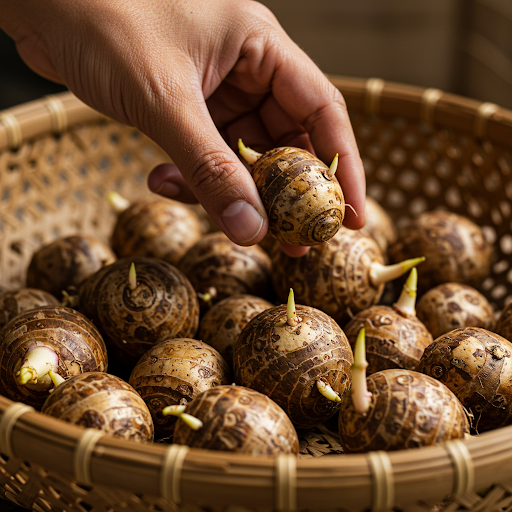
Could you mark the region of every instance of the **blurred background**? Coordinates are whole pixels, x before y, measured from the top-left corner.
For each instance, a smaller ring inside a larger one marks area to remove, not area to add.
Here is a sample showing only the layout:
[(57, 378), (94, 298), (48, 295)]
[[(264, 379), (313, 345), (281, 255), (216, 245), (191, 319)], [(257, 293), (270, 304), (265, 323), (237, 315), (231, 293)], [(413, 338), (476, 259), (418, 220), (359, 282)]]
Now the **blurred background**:
[[(479, 100), (493, 102), (503, 107), (512, 109), (512, 0), (379, 0), (262, 0), (275, 14), (287, 32), (311, 57), (325, 73), (364, 78), (376, 77), (423, 87), (433, 87)], [(17, 55), (14, 44), (4, 33), (0, 32), (0, 110), (5, 108), (63, 90), (60, 86), (42, 79), (29, 70)]]

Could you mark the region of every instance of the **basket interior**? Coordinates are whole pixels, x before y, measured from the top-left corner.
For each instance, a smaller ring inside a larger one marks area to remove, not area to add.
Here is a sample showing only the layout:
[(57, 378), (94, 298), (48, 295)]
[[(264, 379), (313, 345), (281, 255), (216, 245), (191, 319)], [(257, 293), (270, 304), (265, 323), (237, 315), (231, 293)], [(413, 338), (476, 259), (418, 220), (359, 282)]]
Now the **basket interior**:
[[(512, 234), (512, 137), (506, 142), (476, 135), (472, 129), (434, 122), (431, 116), (422, 116), (422, 91), (414, 91), (414, 107), (388, 112), (368, 106), (366, 87), (339, 79), (337, 85), (342, 89), (348, 82), (346, 97), (352, 122), (366, 171), (368, 194), (381, 203), (400, 226), (409, 217), (431, 209), (446, 209), (465, 215), (483, 227), (486, 235), (497, 249), (491, 275), (480, 288), (498, 312), (512, 297)], [(108, 242), (115, 218), (107, 199), (109, 192), (116, 191), (131, 201), (148, 193), (146, 176), (154, 166), (169, 159), (165, 153), (136, 130), (99, 116), (95, 119), (72, 125), (60, 135), (45, 133), (26, 141), (18, 148), (0, 150), (0, 289), (14, 289), (24, 285), (26, 269), (34, 249), (60, 236), (78, 233), (92, 234)], [(85, 512), (103, 512), (121, 509), (163, 511), (177, 509), (168, 503), (126, 493), (81, 487), (57, 473), (20, 461), (1, 458), (0, 463), (0, 480), (6, 497), (28, 508), (40, 511), (61, 510)], [(314, 437), (301, 452), (306, 456), (322, 456), (331, 451), (326, 446), (326, 437)], [(483, 504), (476, 497), (450, 506), (453, 510)], [(502, 486), (497, 501), (512, 500)], [(471, 115), (477, 116), (479, 105), (470, 102)]]

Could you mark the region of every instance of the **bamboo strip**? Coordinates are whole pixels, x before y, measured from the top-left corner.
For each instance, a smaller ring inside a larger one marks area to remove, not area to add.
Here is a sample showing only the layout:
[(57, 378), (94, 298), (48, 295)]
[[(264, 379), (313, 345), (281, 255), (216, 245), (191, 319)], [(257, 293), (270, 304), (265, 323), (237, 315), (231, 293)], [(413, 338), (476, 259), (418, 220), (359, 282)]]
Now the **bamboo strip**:
[(296, 488), (296, 456), (288, 454), (280, 454), (276, 459), (275, 467), (276, 471), (276, 507), (277, 512), (293, 512), (297, 509)]
[[(47, 100), (39, 99), (22, 105), (10, 108), (0, 114), (1, 115), (7, 114), (14, 117), (16, 121), (16, 132), (13, 137), (12, 128), (9, 127), (12, 123), (7, 126), (0, 124), (0, 151), (7, 149), (12, 149), (35, 137), (54, 133), (56, 128), (63, 123), (62, 114), (56, 114), (52, 112)], [(63, 110), (66, 114), (66, 124), (70, 126), (79, 123), (96, 121), (105, 117), (87, 106), (70, 92), (64, 92), (50, 96), (54, 102), (60, 102), (63, 107), (56, 107)], [(56, 121), (56, 115), (62, 118)], [(52, 103), (54, 108), (56, 103)]]
[(19, 418), (25, 413), (34, 411), (34, 408), (22, 403), (12, 403), (8, 408), (4, 410), (0, 422), (0, 452), (10, 457), (13, 457), (12, 442), (12, 431)]
[(435, 108), (439, 100), (443, 94), (441, 90), (433, 88), (429, 88), (424, 91), (422, 95), (422, 100), (423, 104), (420, 116), (420, 120), (426, 124), (430, 125), (434, 125), (435, 115)]
[(181, 496), (181, 475), (184, 461), (189, 449), (187, 446), (177, 445), (171, 445), (165, 452), (161, 478), (161, 494), (163, 498), (178, 505), (180, 505), (182, 501)]
[(371, 475), (372, 473), (372, 512), (386, 512), (393, 509), (394, 501), (394, 480), (392, 467), (387, 453), (382, 451), (372, 452), (367, 454)]
[[(376, 109), (382, 114), (403, 116), (421, 120), (425, 107), (425, 93), (428, 89), (374, 79), (367, 80), (332, 76), (328, 76), (336, 87), (342, 91), (349, 109), (359, 110)], [(41, 135), (53, 133), (56, 125), (55, 115), (50, 112), (48, 105), (43, 98), (3, 111), (16, 118), (19, 130), (14, 139), (12, 129), (0, 124), (0, 151)], [(479, 124), (482, 114), (479, 110), (484, 103), (447, 93), (443, 93), (436, 101), (436, 119), (439, 124), (466, 132), (471, 134)], [(68, 125), (98, 120), (105, 117), (88, 107), (71, 93), (63, 92), (52, 96), (56, 101), (60, 101), (66, 114)], [(512, 137), (512, 112), (498, 107), (487, 121), (487, 138), (492, 141), (508, 144)]]
[(66, 131), (68, 126), (68, 122), (67, 117), (66, 110), (59, 96), (55, 95), (49, 95), (44, 98), (45, 104), (49, 111), (51, 120), (52, 130), (55, 134), (60, 134)]
[(74, 477), (78, 483), (85, 485), (92, 485), (93, 483), (90, 467), (90, 463), (94, 449), (99, 440), (104, 436), (104, 432), (100, 430), (90, 429), (86, 429), (78, 440), (75, 451), (74, 458)]
[(365, 88), (365, 112), (369, 114), (378, 114), (380, 106), (380, 100), (384, 86), (384, 80), (377, 78), (370, 78), (367, 82)]
[(477, 138), (485, 138), (487, 135), (487, 125), (490, 118), (499, 110), (498, 106), (492, 103), (483, 103), (478, 107), (475, 120), (474, 127), (474, 133)]
[(13, 113), (7, 111), (0, 114), (0, 123), (3, 127), (5, 131), (6, 142), (9, 149), (14, 150), (21, 146), (23, 139), (19, 122), (17, 118)]
[(455, 477), (455, 483), (453, 491), (453, 495), (457, 496), (466, 494), (473, 490), (474, 484), (474, 469), (470, 454), (467, 448), (461, 440), (453, 440), (444, 445), (453, 461)]

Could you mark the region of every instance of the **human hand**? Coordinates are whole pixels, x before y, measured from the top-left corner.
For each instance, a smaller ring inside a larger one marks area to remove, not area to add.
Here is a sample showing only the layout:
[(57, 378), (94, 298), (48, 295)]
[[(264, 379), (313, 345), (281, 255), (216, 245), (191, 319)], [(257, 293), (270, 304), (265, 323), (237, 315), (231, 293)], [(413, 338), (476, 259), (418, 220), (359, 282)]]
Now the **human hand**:
[[(45, 2), (0, 0), (0, 25), (16, 42), (20, 55), (31, 68), (47, 78), (63, 83), (87, 104), (117, 121), (136, 127), (161, 146), (175, 163), (158, 166), (147, 179), (150, 189), (163, 195), (187, 202), (199, 201), (219, 227), (234, 241), (242, 245), (251, 245), (263, 239), (268, 227), (268, 220), (250, 173), (234, 150), (240, 137), (256, 150), (262, 151), (282, 145), (298, 146), (313, 152), (327, 164), (339, 153), (338, 177), (348, 204), (345, 225), (357, 229), (364, 225), (365, 180), (361, 162), (342, 96), (298, 46), (293, 43), (267, 8), (251, 0), (51, 0)], [(297, 256), (305, 253), (306, 248), (283, 246), (286, 253)]]

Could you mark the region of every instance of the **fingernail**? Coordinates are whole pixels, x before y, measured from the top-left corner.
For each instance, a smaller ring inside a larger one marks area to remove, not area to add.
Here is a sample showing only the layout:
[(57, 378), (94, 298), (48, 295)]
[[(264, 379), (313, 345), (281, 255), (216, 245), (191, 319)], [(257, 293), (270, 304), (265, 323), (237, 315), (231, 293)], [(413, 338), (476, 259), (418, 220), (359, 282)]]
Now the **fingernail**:
[(230, 237), (234, 241), (241, 244), (251, 242), (260, 232), (263, 225), (263, 218), (254, 207), (245, 201), (240, 200), (233, 203), (224, 211), (221, 218)]
[(171, 182), (167, 181), (163, 181), (156, 191), (155, 192), (163, 196), (168, 197), (170, 198), (175, 197), (180, 193), (180, 188), (175, 184)]

